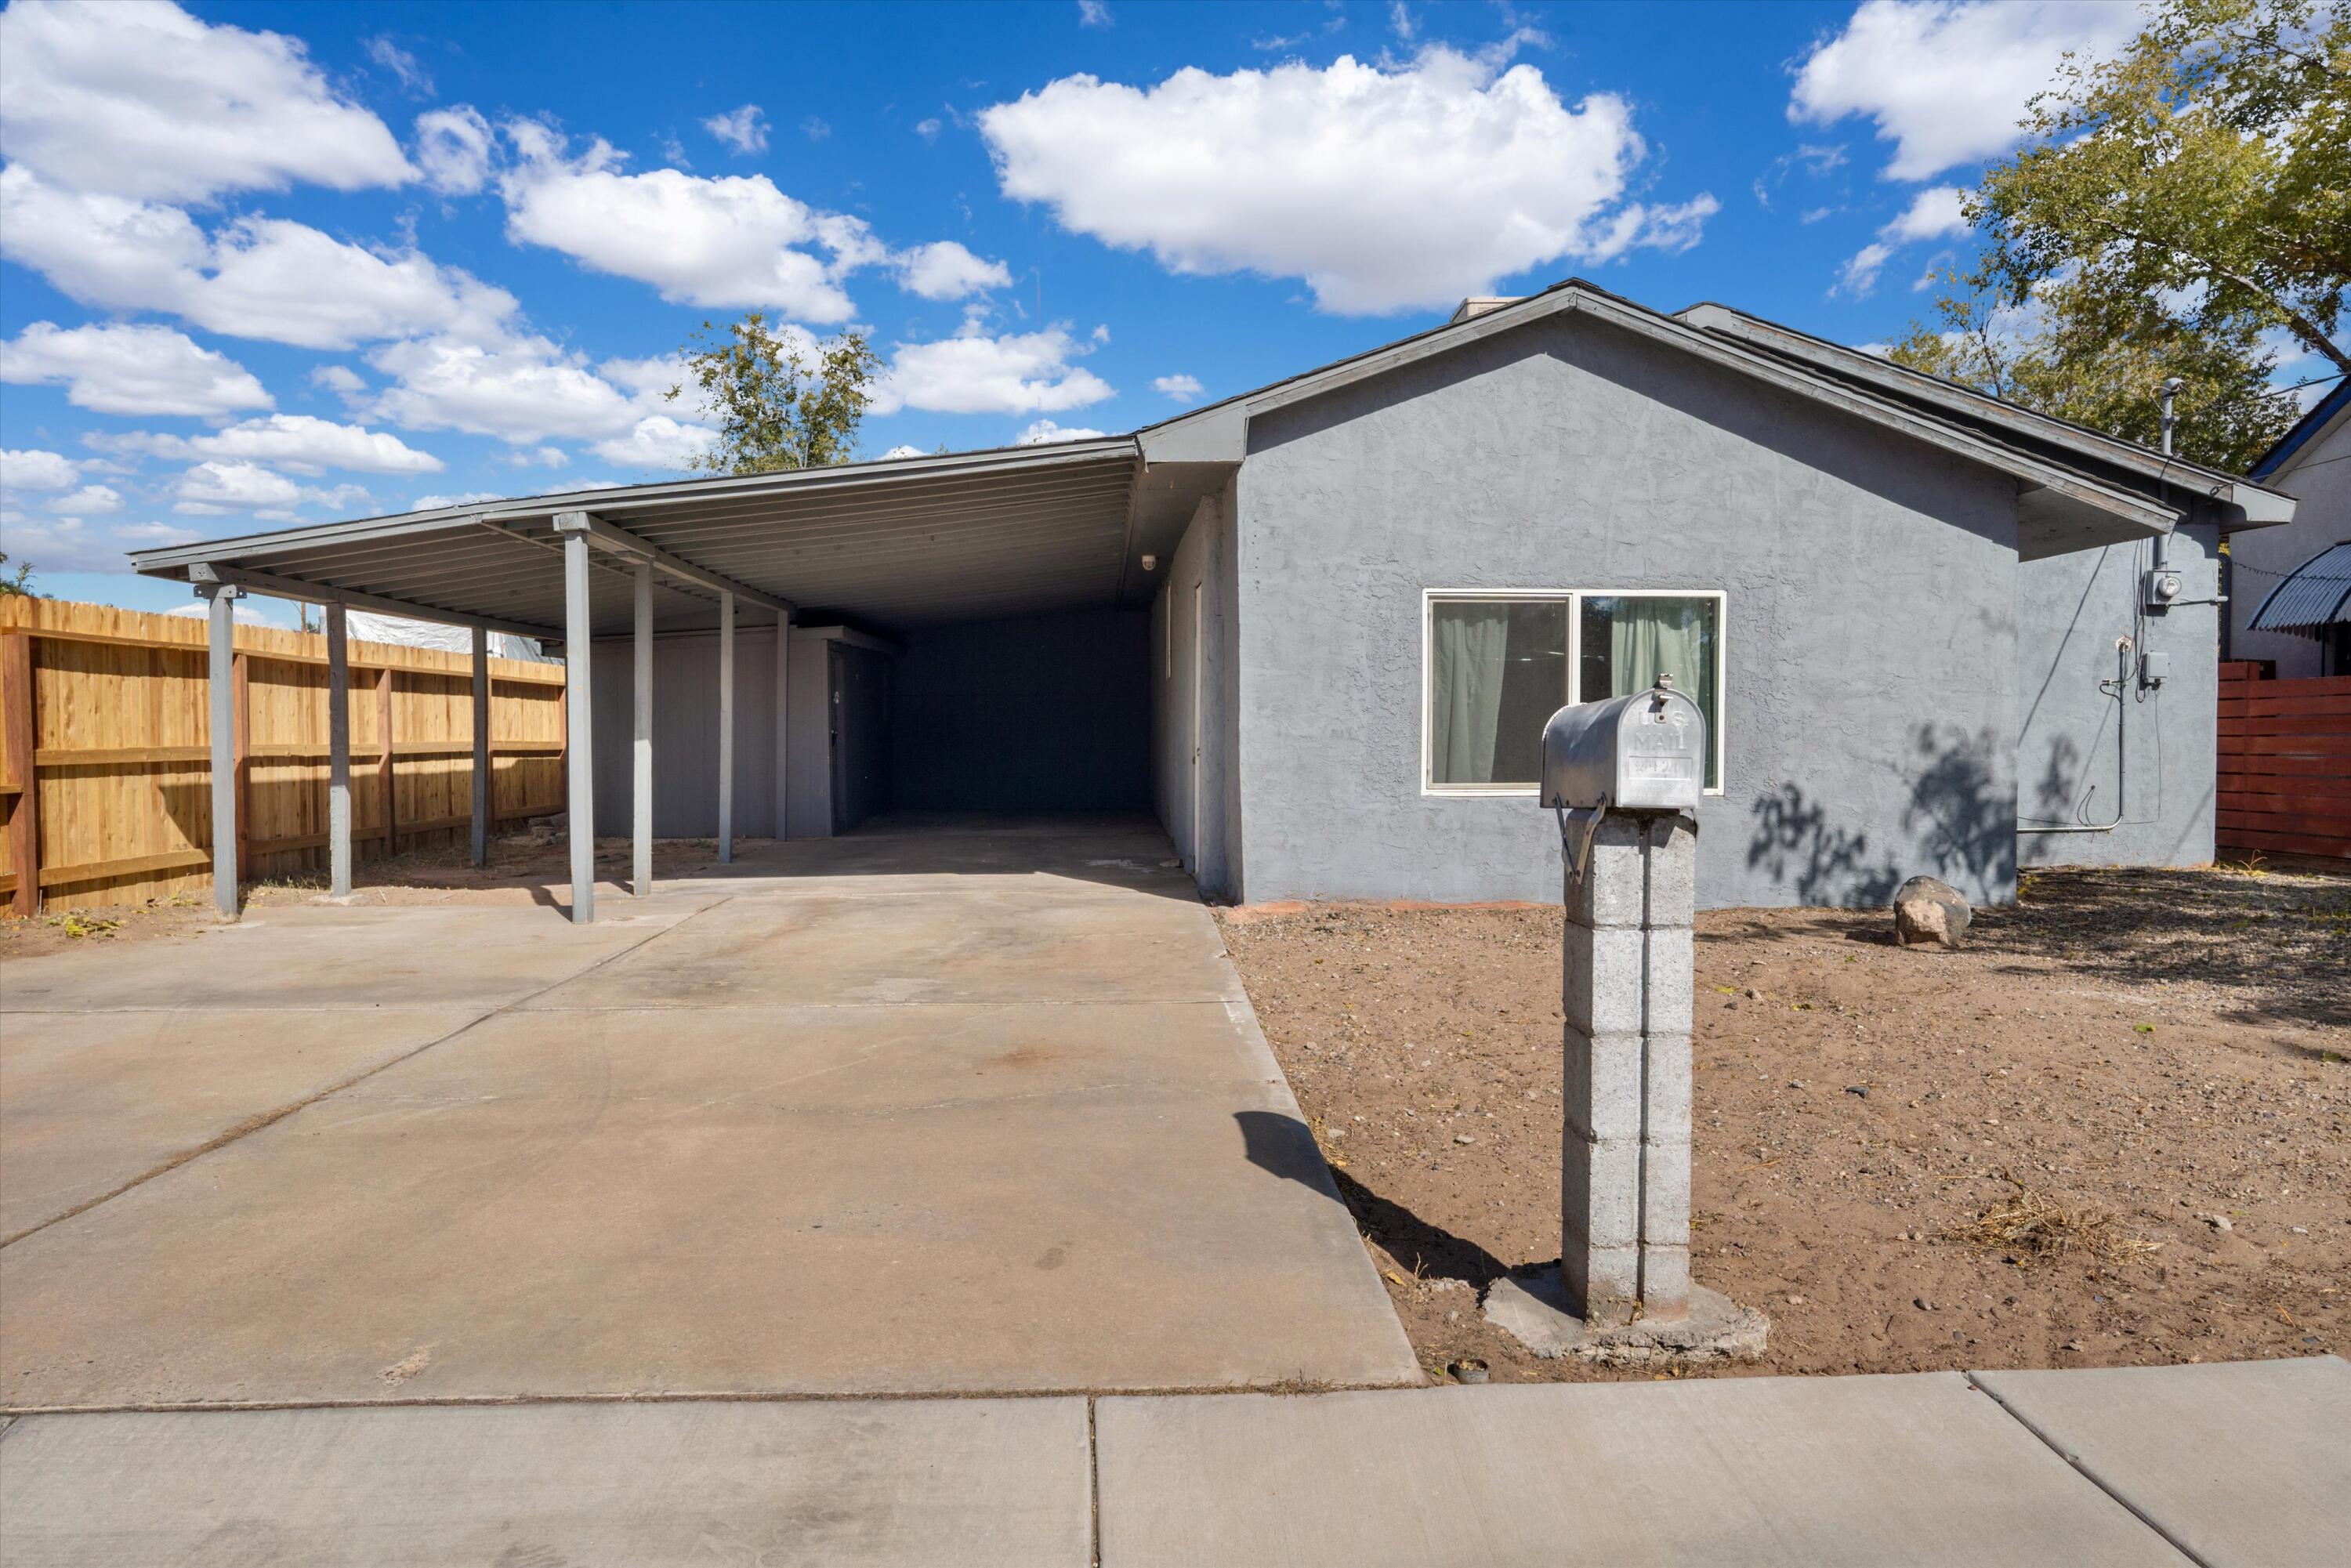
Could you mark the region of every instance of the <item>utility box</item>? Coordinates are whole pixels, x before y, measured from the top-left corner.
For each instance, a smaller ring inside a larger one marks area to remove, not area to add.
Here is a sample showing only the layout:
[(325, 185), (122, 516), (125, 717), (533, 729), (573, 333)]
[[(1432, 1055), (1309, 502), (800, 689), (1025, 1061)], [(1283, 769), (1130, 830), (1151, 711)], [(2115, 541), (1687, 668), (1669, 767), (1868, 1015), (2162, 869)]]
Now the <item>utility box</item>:
[(1606, 811), (1660, 810), (1696, 813), (1705, 779), (1707, 728), (1703, 713), (1688, 696), (1669, 687), (1663, 676), (1656, 687), (1634, 695), (1562, 707), (1549, 721), (1543, 733), (1541, 802), (1545, 807), (1585, 810), (1605, 808)]

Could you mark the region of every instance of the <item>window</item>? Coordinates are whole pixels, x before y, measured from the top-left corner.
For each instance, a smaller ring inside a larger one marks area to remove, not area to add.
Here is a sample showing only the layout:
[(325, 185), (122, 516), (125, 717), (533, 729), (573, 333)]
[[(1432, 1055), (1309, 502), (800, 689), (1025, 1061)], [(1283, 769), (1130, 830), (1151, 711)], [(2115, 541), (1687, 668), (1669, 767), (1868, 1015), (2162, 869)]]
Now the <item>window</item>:
[(1719, 592), (1531, 591), (1509, 592), (1430, 591), (1426, 597), (1424, 786), (1430, 792), (1479, 794), (1532, 792), (1537, 785), (1543, 724), (1562, 704), (1633, 694), (1666, 673), (1705, 713), (1710, 737), (1704, 787), (1711, 792), (1720, 789), (1723, 595)]

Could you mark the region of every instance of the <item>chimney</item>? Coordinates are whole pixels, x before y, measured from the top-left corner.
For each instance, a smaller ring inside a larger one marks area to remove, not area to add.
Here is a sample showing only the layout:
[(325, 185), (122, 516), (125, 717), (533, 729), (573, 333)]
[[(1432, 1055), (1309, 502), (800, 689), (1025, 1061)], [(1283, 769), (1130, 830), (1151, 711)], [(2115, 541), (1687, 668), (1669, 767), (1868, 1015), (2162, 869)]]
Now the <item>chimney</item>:
[(1487, 296), (1465, 298), (1448, 321), (1448, 325), (1459, 323), (1518, 302), (1519, 297), (1498, 297)]

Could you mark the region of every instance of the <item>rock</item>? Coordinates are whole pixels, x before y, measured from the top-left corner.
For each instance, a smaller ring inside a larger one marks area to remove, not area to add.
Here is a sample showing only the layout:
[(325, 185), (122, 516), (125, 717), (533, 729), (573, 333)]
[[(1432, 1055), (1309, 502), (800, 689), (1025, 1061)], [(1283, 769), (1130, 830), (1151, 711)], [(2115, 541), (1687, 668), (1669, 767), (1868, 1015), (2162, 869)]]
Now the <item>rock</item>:
[(1965, 898), (1948, 883), (1930, 876), (1916, 876), (1904, 883), (1893, 900), (1897, 946), (1905, 946), (1933, 940), (1947, 948), (1959, 948), (1972, 920), (1971, 911)]
[(2232, 1221), (2225, 1216), (2215, 1213), (2199, 1217), (2217, 1232), (2226, 1233), (2233, 1230)]

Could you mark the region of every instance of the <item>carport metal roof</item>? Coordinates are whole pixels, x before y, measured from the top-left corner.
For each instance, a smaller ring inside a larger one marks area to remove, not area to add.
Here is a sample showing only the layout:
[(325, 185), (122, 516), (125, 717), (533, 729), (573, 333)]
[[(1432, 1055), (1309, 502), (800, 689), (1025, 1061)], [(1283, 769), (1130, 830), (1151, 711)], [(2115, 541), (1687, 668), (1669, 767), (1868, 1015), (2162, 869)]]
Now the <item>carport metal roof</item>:
[(885, 629), (1124, 602), (1141, 575), (1132, 538), (1139, 455), (1135, 441), (1121, 438), (558, 494), (383, 517), (138, 552), (132, 563), (141, 572), (189, 580), (229, 580), (260, 591), (559, 639), (566, 620), (558, 515), (585, 512), (615, 534), (601, 538), (590, 589), (593, 634), (622, 634), (632, 622), (632, 546), (655, 564), (655, 619), (664, 631), (715, 628), (722, 589), (754, 605), (791, 606), (801, 620), (849, 620)]

